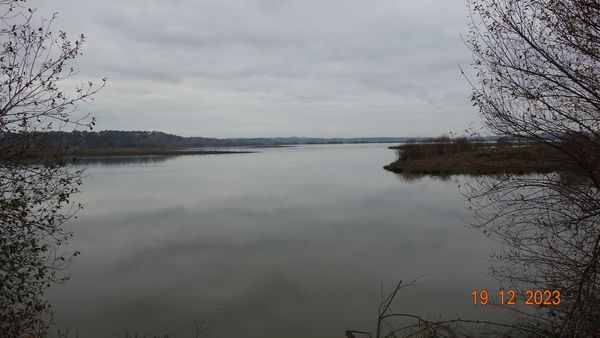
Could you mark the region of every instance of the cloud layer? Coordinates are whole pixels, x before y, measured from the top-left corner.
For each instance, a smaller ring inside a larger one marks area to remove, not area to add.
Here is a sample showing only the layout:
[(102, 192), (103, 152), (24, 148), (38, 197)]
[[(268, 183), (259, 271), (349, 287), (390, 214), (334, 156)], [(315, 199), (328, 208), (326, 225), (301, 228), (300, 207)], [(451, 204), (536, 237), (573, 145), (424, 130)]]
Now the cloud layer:
[(185, 135), (220, 137), (290, 136), (405, 136), (434, 135), (451, 131), (460, 132), (477, 117), (469, 101), (469, 86), (457, 67), (469, 68), (470, 54), (458, 35), (467, 30), (467, 10), (463, 0), (217, 0), (134, 0), (128, 1), (58, 0), (52, 1), (30, 0), (29, 4), (45, 16), (59, 11), (56, 27), (74, 35), (84, 33), (87, 37), (84, 54), (78, 63), (83, 79), (109, 78), (108, 85), (98, 96), (93, 105), (84, 108), (94, 113), (99, 120), (98, 129), (160, 130)]

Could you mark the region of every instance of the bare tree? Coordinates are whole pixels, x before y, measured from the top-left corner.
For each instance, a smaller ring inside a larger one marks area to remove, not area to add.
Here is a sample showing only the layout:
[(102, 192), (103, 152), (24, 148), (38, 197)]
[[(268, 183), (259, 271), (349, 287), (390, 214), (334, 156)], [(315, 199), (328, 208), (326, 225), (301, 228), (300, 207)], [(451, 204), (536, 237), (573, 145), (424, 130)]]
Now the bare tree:
[(477, 78), (471, 99), (479, 109), (485, 126), (493, 134), (526, 140), (542, 145), (548, 154), (547, 160), (557, 163), (562, 170), (553, 174), (521, 176), (509, 175), (481, 179), (467, 189), (477, 219), (476, 224), (492, 237), (502, 242), (505, 249), (495, 255), (500, 260), (491, 272), (511, 285), (517, 284), (536, 289), (560, 290), (562, 296), (560, 306), (542, 306), (536, 317), (548, 331), (564, 336), (592, 336), (600, 334), (600, 53), (600, 1), (593, 0), (469, 0), (472, 17), (472, 25), (467, 42), (473, 52)]
[(36, 15), (35, 10), (26, 7), (23, 0), (1, 0), (0, 5), (0, 254), (0, 337), (19, 337), (29, 334), (43, 335), (48, 325), (50, 306), (43, 298), (44, 292), (48, 286), (65, 278), (59, 271), (67, 264), (74, 253), (62, 252), (60, 247), (72, 236), (61, 227), (81, 207), (70, 201), (71, 195), (77, 191), (81, 181), (81, 171), (76, 170), (61, 158), (60, 148), (49, 146), (44, 140), (45, 132), (80, 128), (91, 128), (95, 121), (86, 114), (77, 115), (78, 104), (86, 101), (102, 87), (89, 83), (75, 83), (73, 76), (78, 74), (69, 64), (80, 55), (84, 36), (71, 41), (63, 31), (56, 34), (51, 30), (54, 18), (42, 19)]
[(550, 335), (537, 329), (528, 322), (505, 323), (496, 321), (463, 319), (459, 318), (430, 320), (411, 313), (394, 312), (392, 308), (402, 290), (408, 287), (415, 287), (420, 277), (406, 284), (401, 280), (396, 286), (391, 293), (384, 297), (382, 284), (381, 299), (378, 309), (377, 324), (374, 333), (366, 331), (346, 330), (346, 336), (350, 338), (368, 337), (373, 338), (424, 337), (480, 337), (484, 336), (505, 337), (515, 336), (528, 337), (550, 337)]

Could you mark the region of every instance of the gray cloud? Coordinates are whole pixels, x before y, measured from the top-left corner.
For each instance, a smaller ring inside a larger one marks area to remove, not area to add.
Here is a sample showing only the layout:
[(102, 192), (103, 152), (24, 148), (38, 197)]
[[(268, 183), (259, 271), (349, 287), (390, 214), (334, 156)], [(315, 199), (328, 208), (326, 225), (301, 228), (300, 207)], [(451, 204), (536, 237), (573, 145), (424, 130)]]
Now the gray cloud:
[(458, 35), (466, 30), (467, 12), (464, 0), (328, 0), (180, 0), (174, 1), (140, 0), (124, 1), (60, 0), (52, 1), (30, 0), (29, 4), (47, 16), (56, 11), (60, 14), (55, 26), (72, 34), (84, 33), (88, 37), (82, 58), (77, 62), (84, 79), (108, 77), (108, 87), (100, 93), (92, 106), (82, 107), (97, 115), (99, 129), (161, 130), (178, 134), (221, 137), (256, 136), (398, 136), (434, 135), (450, 131), (462, 131), (476, 116), (468, 100), (469, 86), (460, 73), (458, 65), (469, 68), (470, 54)]

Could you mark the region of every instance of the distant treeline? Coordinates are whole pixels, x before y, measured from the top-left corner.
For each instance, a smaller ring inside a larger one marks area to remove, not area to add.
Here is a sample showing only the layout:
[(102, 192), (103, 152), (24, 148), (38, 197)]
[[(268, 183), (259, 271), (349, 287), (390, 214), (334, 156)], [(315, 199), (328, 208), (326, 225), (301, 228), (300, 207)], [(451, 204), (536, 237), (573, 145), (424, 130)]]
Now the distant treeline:
[[(205, 147), (229, 147), (262, 146), (296, 145), (305, 144), (333, 144), (356, 143), (396, 143), (408, 141), (410, 138), (400, 137), (345, 138), (318, 138), (296, 137), (250, 138), (227, 138), (223, 139), (199, 137), (185, 137), (154, 131), (75, 131), (73, 132), (52, 132), (38, 133), (35, 137), (42, 137), (45, 143), (65, 149), (77, 148), (82, 149), (140, 148), (182, 148)], [(14, 134), (6, 135), (2, 136), (16, 141), (24, 135)]]

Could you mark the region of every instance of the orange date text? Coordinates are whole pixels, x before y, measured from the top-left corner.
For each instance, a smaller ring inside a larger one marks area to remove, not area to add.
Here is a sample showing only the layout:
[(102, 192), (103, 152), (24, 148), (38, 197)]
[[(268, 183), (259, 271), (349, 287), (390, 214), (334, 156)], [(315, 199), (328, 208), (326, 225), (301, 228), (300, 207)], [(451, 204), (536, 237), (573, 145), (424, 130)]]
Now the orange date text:
[(526, 305), (536, 305), (540, 306), (559, 305), (561, 302), (561, 293), (557, 290), (525, 290), (524, 294), (520, 295), (514, 290), (508, 289), (503, 289), (495, 293), (491, 293), (486, 290), (475, 290), (471, 293), (472, 299), (474, 305), (486, 305), (490, 304), (509, 305), (516, 305), (519, 300), (523, 302)]

